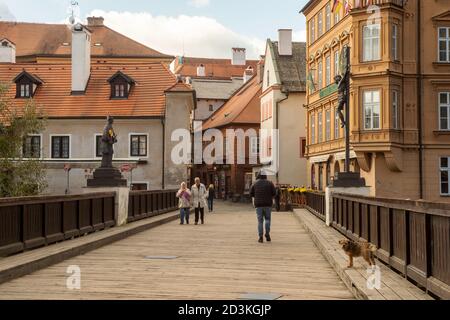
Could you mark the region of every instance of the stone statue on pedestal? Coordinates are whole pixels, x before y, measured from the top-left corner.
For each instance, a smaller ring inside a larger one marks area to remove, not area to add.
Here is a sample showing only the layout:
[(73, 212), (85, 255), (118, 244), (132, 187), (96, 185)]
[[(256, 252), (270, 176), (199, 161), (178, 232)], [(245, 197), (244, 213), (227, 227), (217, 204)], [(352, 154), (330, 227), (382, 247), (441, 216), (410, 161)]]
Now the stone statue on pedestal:
[(113, 167), (112, 163), (114, 152), (114, 146), (118, 141), (117, 136), (114, 131), (113, 126), (114, 120), (110, 115), (107, 119), (107, 124), (104, 129), (101, 141), (102, 153), (102, 158), (101, 167), (95, 170), (93, 175), (93, 179), (88, 179), (87, 184), (88, 187), (127, 187), (127, 180), (123, 179), (122, 175), (118, 169)]

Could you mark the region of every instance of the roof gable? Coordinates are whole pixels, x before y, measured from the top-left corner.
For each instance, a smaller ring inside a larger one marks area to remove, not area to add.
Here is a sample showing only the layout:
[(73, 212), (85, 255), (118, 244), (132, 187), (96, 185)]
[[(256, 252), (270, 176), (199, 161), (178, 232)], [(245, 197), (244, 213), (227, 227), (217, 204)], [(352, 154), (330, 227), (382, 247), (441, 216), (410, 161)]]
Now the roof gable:
[(26, 78), (35, 84), (42, 84), (43, 82), (38, 76), (30, 74), (25, 69), (13, 79), (13, 82), (16, 83), (20, 81), (24, 78)]
[(121, 71), (119, 69), (113, 76), (108, 79), (108, 82), (111, 83), (115, 81), (117, 79), (121, 79), (125, 81), (126, 82), (131, 85), (135, 84), (135, 80), (129, 76), (125, 74)]
[(434, 21), (450, 21), (450, 10), (449, 10), (445, 12), (435, 16), (431, 19)]

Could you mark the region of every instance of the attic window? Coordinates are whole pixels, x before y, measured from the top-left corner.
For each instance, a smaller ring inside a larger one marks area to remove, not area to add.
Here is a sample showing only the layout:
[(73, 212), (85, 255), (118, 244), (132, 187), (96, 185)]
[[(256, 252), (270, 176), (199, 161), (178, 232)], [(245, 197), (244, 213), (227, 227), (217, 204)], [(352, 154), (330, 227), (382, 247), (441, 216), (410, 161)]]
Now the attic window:
[(63, 46), (70, 46), (70, 43), (66, 42), (62, 43)]
[(33, 97), (36, 90), (38, 86), (42, 84), (41, 80), (35, 76), (25, 71), (23, 71), (13, 80), (16, 84), (16, 98), (20, 98), (25, 99)]
[(94, 46), (99, 47), (103, 45), (100, 43), (95, 43)]
[(119, 71), (111, 77), (108, 81), (110, 83), (111, 87), (111, 99), (127, 99), (129, 96), (132, 86), (134, 86), (135, 82), (132, 78), (126, 75), (120, 71)]

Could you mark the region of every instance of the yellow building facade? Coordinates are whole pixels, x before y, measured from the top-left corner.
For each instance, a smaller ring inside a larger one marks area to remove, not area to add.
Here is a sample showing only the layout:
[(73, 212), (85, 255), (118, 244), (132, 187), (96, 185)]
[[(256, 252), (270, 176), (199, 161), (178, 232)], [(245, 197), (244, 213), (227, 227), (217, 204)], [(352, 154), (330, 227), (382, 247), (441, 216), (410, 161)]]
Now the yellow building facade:
[(310, 82), (307, 98), (307, 115), (308, 141), (307, 152), (309, 185), (323, 191), (337, 173), (344, 169), (345, 134), (337, 116), (337, 87), (334, 83), (334, 76), (339, 73), (339, 58), (342, 47), (349, 45), (351, 50), (350, 130), (351, 152), (351, 170), (360, 172), (370, 189), (372, 196), (408, 199), (424, 199), (429, 201), (450, 202), (449, 178), (450, 156), (450, 7), (448, 1), (392, 0), (339, 0), (340, 5), (334, 8), (334, 0), (310, 0), (301, 11), (306, 17), (308, 29), (307, 50), (307, 65)]

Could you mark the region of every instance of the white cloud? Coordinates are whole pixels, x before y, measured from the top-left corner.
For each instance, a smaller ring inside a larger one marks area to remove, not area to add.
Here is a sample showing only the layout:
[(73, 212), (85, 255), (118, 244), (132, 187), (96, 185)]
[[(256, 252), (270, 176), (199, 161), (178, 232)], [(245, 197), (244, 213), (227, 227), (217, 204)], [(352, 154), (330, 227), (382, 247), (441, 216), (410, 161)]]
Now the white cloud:
[(221, 58), (231, 58), (231, 47), (243, 47), (247, 49), (247, 58), (256, 59), (264, 53), (265, 45), (265, 41), (256, 37), (249, 37), (240, 35), (224, 26), (212, 18), (200, 16), (188, 16), (184, 15), (176, 16), (154, 16), (149, 13), (144, 12), (138, 13), (94, 10), (87, 16), (103, 16), (105, 19), (105, 24), (114, 29), (150, 47), (167, 54), (178, 55), (185, 53), (186, 56)]
[(5, 3), (0, 2), (0, 21), (16, 21), (16, 18)]
[(188, 2), (189, 4), (190, 5), (198, 8), (208, 6), (210, 4), (210, 0), (191, 0)]

